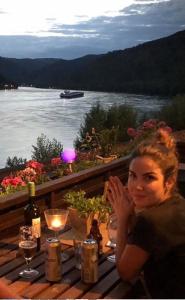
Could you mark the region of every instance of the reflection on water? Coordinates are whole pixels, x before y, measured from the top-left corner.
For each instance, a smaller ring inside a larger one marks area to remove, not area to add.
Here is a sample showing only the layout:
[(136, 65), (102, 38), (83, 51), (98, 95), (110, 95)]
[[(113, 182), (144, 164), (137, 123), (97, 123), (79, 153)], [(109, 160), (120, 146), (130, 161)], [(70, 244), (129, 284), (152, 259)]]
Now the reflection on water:
[(29, 159), (31, 158), (32, 145), (35, 145), (37, 137), (44, 133), (49, 139), (53, 139), (54, 137), (63, 144), (64, 148), (73, 147), (73, 142), (77, 135), (79, 129), (84, 117), (85, 113), (88, 112), (92, 105), (98, 101), (105, 107), (111, 106), (113, 104), (121, 104), (125, 103), (132, 106), (141, 111), (146, 111), (157, 110), (165, 103), (165, 99), (155, 97), (139, 95), (132, 95), (120, 93), (108, 93), (85, 91), (85, 97), (73, 99), (60, 99), (59, 95), (62, 90), (28, 88), (23, 87), (16, 90), (0, 91), (0, 127), (1, 133), (0, 154), (0, 167), (4, 167), (8, 156), (12, 157), (16, 156)]

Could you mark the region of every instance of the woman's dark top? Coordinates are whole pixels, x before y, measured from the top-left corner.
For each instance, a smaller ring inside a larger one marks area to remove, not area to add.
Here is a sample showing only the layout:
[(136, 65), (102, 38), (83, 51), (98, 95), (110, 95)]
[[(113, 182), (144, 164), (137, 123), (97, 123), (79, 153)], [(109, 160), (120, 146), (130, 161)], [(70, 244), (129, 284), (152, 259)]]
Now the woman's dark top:
[(144, 274), (147, 286), (152, 297), (153, 298), (170, 298), (172, 299), (185, 298), (185, 199), (178, 194), (177, 194), (166, 201), (154, 207), (152, 207), (141, 212), (137, 215), (135, 223), (128, 237), (128, 244), (133, 244), (138, 246), (146, 251), (150, 254), (149, 260), (144, 264)]

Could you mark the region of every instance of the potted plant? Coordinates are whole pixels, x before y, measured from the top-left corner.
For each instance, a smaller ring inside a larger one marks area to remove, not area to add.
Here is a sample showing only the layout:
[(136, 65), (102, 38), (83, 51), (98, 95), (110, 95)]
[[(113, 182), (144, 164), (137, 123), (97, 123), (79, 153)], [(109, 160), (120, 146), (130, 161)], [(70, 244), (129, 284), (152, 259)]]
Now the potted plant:
[(80, 239), (82, 239), (86, 238), (90, 230), (91, 224), (94, 217), (96, 217), (100, 223), (106, 221), (108, 215), (111, 210), (111, 208), (109, 204), (105, 199), (103, 195), (98, 196), (90, 198), (86, 198), (86, 192), (82, 190), (78, 191), (71, 191), (66, 194), (65, 193), (64, 199), (69, 205), (69, 220), (72, 227), (74, 231), (76, 236)]

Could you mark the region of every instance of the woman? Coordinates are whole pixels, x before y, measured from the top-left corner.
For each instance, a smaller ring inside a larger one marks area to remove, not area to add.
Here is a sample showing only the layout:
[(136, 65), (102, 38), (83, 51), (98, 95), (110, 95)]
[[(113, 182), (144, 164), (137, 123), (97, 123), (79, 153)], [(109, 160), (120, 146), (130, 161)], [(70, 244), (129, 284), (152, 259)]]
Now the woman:
[(159, 130), (153, 138), (138, 145), (133, 153), (129, 168), (128, 187), (124, 187), (121, 182), (117, 177), (111, 177), (109, 183), (108, 198), (118, 219), (117, 246), (117, 267), (120, 274), (123, 279), (129, 281), (138, 275), (143, 269), (147, 286), (152, 298), (185, 298), (185, 199), (175, 192), (178, 168), (178, 161), (176, 153), (175, 144), (171, 136), (163, 130)]

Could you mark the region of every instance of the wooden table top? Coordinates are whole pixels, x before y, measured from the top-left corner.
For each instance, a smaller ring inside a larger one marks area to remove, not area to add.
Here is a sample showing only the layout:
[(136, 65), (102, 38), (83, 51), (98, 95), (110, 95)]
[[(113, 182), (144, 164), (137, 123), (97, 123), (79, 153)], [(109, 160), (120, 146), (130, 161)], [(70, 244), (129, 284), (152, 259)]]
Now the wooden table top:
[(75, 268), (75, 263), (74, 250), (73, 246), (62, 244), (62, 248), (69, 254), (69, 259), (65, 262), (62, 263), (62, 281), (55, 283), (48, 282), (45, 277), (45, 240), (42, 239), (41, 251), (36, 254), (32, 261), (31, 266), (39, 271), (39, 275), (32, 279), (24, 279), (19, 276), (19, 272), (25, 268), (25, 261), (18, 251), (18, 236), (11, 236), (13, 237), (5, 238), (0, 240), (0, 276), (2, 280), (8, 284), (12, 291), (16, 292), (19, 295), (24, 298), (37, 299), (46, 299), (77, 298), (96, 299), (100, 298), (117, 299), (126, 298), (131, 288), (131, 286), (121, 280), (118, 274), (114, 263), (109, 262), (106, 255), (110, 254), (110, 249), (104, 247), (104, 253), (99, 260), (99, 264), (98, 271), (99, 275), (98, 282), (94, 284), (86, 284), (81, 281), (81, 276), (80, 271)]

